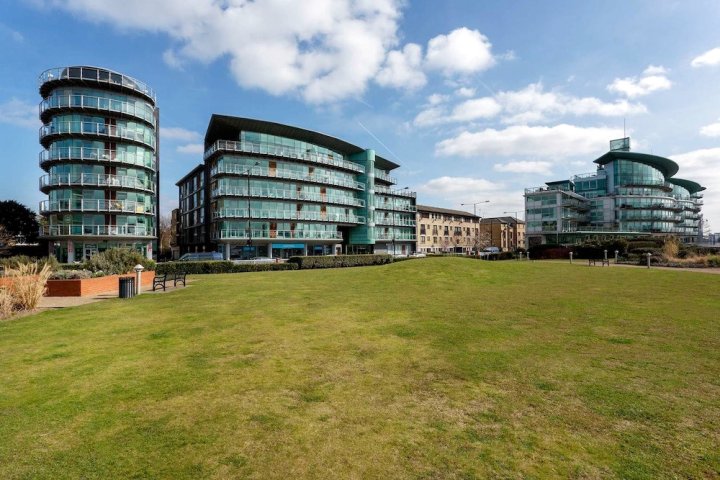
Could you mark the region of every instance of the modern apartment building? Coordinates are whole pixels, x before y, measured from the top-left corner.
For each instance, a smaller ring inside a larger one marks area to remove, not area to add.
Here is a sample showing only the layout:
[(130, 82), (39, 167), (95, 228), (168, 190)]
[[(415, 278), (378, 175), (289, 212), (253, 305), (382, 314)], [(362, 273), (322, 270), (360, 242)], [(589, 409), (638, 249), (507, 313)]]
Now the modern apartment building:
[(606, 239), (622, 236), (661, 235), (673, 235), (688, 243), (695, 242), (700, 234), (702, 200), (704, 188), (698, 182), (674, 177), (680, 167), (673, 161), (663, 157), (630, 151), (630, 138), (610, 141), (610, 151), (596, 159), (597, 168), (593, 173), (577, 175), (567, 180), (547, 182), (545, 186), (525, 189), (526, 224), (528, 245), (543, 244), (570, 244), (592, 239)]
[(38, 136), (43, 149), (39, 157), (40, 167), (47, 173), (40, 178), (39, 189), (49, 197), (40, 204), (40, 212), (47, 220), (40, 237), (49, 241), (49, 253), (54, 255), (62, 262), (75, 262), (111, 247), (121, 246), (136, 249), (151, 259), (155, 250), (159, 187), (158, 128), (158, 111), (154, 92), (143, 82), (107, 69), (84, 66), (71, 66), (46, 70), (39, 79), (41, 129)]
[(514, 252), (521, 248), (525, 248), (525, 222), (514, 217), (505, 216), (501, 217), (490, 217), (482, 218), (480, 222), (480, 231), (488, 236), (489, 246), (498, 248), (501, 251), (509, 251)]
[(486, 247), (480, 235), (479, 225), (480, 217), (468, 212), (422, 205), (417, 205), (417, 251), (423, 253), (452, 253), (471, 254)]
[(206, 132), (204, 162), (178, 181), (181, 225), (180, 240), (182, 253), (198, 251), (220, 251), (229, 259), (263, 256), (284, 258), (294, 255), (385, 252), (405, 254), (415, 251), (415, 193), (405, 189), (397, 189), (390, 172), (400, 166), (370, 151), (321, 133), (262, 120), (213, 115)]

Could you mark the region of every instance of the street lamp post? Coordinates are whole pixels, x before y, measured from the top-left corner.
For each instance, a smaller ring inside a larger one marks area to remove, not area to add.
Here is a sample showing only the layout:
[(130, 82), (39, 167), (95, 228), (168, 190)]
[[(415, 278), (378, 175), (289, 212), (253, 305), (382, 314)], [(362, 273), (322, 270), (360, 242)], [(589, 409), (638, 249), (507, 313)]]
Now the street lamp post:
[(255, 162), (252, 166), (248, 167), (243, 173), (246, 175), (247, 185), (247, 189), (246, 193), (247, 197), (248, 219), (247, 223), (248, 225), (248, 234), (247, 238), (248, 254), (248, 258), (250, 258), (250, 251), (252, 247), (252, 227), (251, 222), (252, 218), (251, 211), (250, 181), (251, 172), (253, 168), (260, 165), (259, 162)]
[[(391, 212), (392, 218), (392, 254), (394, 257), (396, 253), (395, 250), (396, 226), (396, 204), (395, 197), (392, 197), (392, 206), (393, 208)], [(410, 189), (407, 186), (396, 190), (390, 192), (394, 194), (406, 190)]]
[(505, 211), (504, 214), (510, 214), (510, 213), (514, 214), (514, 218), (513, 216), (515, 222), (514, 229), (513, 234), (514, 232), (514, 250), (517, 251), (519, 247), (518, 246), (518, 223), (517, 223), (519, 219), (518, 216), (519, 211)]
[[(486, 200), (477, 202), (469, 203), (461, 203), (461, 206), (467, 206), (472, 205), (473, 207), (473, 214), (476, 218), (477, 216), (477, 205), (486, 203), (490, 203), (490, 200)], [(481, 234), (480, 229), (480, 221), (478, 221), (478, 235), (480, 235)], [(480, 254), (477, 250), (477, 243), (475, 247), (476, 249), (476, 254)], [(492, 231), (491, 233), (491, 239), (492, 237)]]

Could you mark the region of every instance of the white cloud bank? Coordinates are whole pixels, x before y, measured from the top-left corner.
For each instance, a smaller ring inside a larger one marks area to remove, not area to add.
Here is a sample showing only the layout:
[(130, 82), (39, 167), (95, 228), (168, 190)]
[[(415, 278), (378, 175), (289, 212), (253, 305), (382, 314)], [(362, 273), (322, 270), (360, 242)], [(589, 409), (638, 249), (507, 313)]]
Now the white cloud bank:
[(720, 121), (715, 123), (709, 124), (701, 127), (700, 132), (701, 135), (709, 137), (720, 137)]
[(700, 67), (711, 66), (715, 66), (720, 65), (720, 46), (707, 51), (700, 55), (694, 58), (691, 62), (691, 66), (696, 68)]
[(541, 174), (548, 175), (552, 173), (552, 163), (547, 161), (514, 161), (502, 164), (496, 164), (493, 166), (493, 170), (499, 172), (504, 172), (524, 174)]
[(657, 91), (666, 90), (672, 88), (672, 83), (667, 77), (667, 69), (661, 66), (656, 66), (650, 65), (645, 69), (640, 77), (635, 77), (617, 78), (606, 88), (611, 92), (617, 93), (632, 98), (644, 96)]
[(183, 141), (190, 142), (200, 139), (201, 135), (197, 132), (178, 127), (160, 127), (160, 134), (163, 139), (167, 139)]
[(34, 128), (38, 128), (42, 125), (39, 119), (39, 113), (37, 104), (25, 102), (16, 98), (13, 98), (0, 105), (0, 122), (21, 127)]

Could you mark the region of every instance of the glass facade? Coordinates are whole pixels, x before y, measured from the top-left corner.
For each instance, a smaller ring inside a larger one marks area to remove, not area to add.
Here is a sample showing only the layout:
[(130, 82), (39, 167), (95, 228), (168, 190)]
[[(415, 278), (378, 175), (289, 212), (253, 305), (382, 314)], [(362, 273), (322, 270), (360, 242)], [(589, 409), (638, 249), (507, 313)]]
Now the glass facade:
[(40, 189), (49, 196), (40, 205), (40, 212), (48, 219), (42, 235), (50, 241), (51, 252), (59, 256), (59, 260), (69, 262), (80, 260), (95, 252), (119, 245), (130, 246), (151, 257), (156, 236), (158, 161), (156, 154), (157, 138), (157, 113), (154, 94), (144, 83), (113, 71), (92, 67), (66, 67), (47, 71), (40, 75), (40, 117), (43, 123), (39, 133), (40, 142), (44, 149), (39, 154), (39, 164), (46, 173), (40, 179)]

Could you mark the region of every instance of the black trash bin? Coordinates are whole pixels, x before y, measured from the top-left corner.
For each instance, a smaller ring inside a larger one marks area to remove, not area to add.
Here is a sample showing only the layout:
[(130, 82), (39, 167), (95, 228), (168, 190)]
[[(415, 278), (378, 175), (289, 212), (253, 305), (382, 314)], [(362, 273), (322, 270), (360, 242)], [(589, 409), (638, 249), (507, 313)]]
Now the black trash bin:
[(119, 277), (119, 298), (132, 298), (135, 294), (135, 278), (131, 277)]

